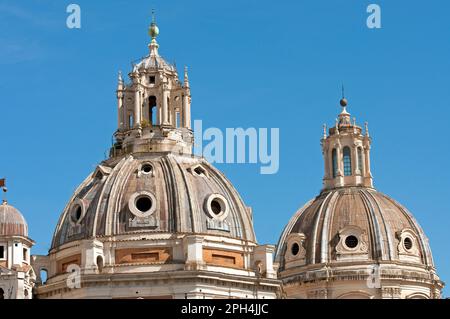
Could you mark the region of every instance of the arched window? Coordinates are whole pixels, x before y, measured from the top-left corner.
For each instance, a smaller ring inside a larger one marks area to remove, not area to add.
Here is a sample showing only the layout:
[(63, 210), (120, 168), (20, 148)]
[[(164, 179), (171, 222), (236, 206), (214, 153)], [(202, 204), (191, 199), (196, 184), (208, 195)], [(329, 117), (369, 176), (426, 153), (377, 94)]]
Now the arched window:
[(131, 129), (132, 129), (134, 125), (134, 121), (133, 116), (132, 114), (129, 114), (128, 119), (128, 128)]
[(48, 273), (46, 269), (45, 268), (41, 268), (43, 269), (40, 269), (40, 275), (41, 283), (44, 284), (46, 283), (48, 277)]
[(103, 260), (104, 259), (100, 256), (97, 256), (96, 262), (97, 264), (98, 271), (101, 273), (103, 270), (104, 265)]
[(157, 125), (157, 107), (156, 97), (154, 96), (150, 96), (149, 99), (149, 123), (150, 121), (152, 125)]
[(175, 114), (176, 114), (176, 127), (179, 128), (181, 127), (181, 116), (180, 112), (177, 111)]
[(357, 151), (358, 157), (358, 168), (361, 173), (363, 172), (364, 163), (363, 162), (363, 154), (362, 147), (358, 147)]
[(351, 176), (352, 174), (352, 168), (351, 157), (351, 153), (350, 148), (346, 146), (343, 150), (343, 157), (344, 171), (344, 175), (347, 176)]
[(167, 120), (170, 124), (171, 122), (171, 116), (172, 118), (171, 113), (170, 100), (168, 96), (167, 99), (167, 107), (168, 109), (167, 114), (168, 118)]
[(337, 159), (337, 153), (336, 149), (333, 149), (332, 152), (332, 169), (333, 177), (334, 179), (337, 175), (338, 166)]

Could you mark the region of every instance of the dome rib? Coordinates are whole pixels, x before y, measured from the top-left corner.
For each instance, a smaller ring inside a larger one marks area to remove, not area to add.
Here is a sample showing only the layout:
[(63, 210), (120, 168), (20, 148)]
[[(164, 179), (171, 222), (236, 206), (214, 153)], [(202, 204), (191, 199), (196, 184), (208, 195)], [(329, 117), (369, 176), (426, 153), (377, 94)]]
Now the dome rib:
[[(384, 232), (387, 238), (387, 250), (389, 253), (389, 257), (386, 259), (394, 259), (396, 255), (394, 251), (394, 240), (392, 237), (393, 232), (391, 228), (388, 223), (386, 223), (384, 211), (382, 209), (380, 204), (376, 198), (370, 191), (367, 191), (367, 196), (371, 198), (376, 205), (377, 208), (379, 212), (380, 219), (381, 219), (383, 223), (382, 224), (384, 227)], [(382, 249), (384, 248), (383, 246)]]
[[(113, 185), (111, 189), (111, 194), (118, 194), (112, 202), (110, 199), (106, 212), (104, 212), (105, 225), (105, 229), (104, 234), (108, 236), (114, 233), (118, 233), (119, 229), (113, 229), (113, 225), (117, 225), (117, 216), (120, 212), (120, 209), (123, 198), (122, 199), (127, 184), (126, 181), (128, 181), (131, 174), (134, 168), (131, 164), (133, 162), (134, 158), (131, 154), (121, 160), (113, 169), (108, 179), (114, 178)], [(96, 226), (96, 234), (101, 232), (99, 230), (100, 225)], [(97, 214), (96, 214), (98, 219), (98, 212)], [(98, 225), (98, 220), (96, 222)]]
[(375, 259), (381, 258), (381, 260), (386, 260), (384, 252), (384, 243), (382, 239), (383, 237), (381, 233), (380, 224), (377, 216), (374, 210), (374, 206), (370, 198), (368, 193), (362, 189), (358, 191), (361, 196), (365, 202), (367, 209), (366, 213), (370, 222), (372, 226), (371, 231), (373, 229), (375, 246), (373, 250), (375, 254)]
[[(177, 165), (183, 182), (186, 189), (186, 193), (187, 201), (189, 205), (189, 214), (190, 218), (188, 219), (189, 221), (189, 228), (193, 233), (197, 233), (198, 231), (197, 227), (196, 226), (196, 219), (198, 215), (194, 212), (199, 210), (198, 203), (196, 199), (192, 196), (189, 194), (192, 194), (192, 189), (193, 187), (188, 177), (187, 176), (188, 173), (186, 171), (179, 162), (176, 162)], [(188, 225), (188, 223), (185, 224)]]
[(329, 247), (331, 227), (328, 225), (331, 225), (330, 221), (334, 214), (338, 200), (340, 196), (339, 191), (335, 191), (329, 201), (327, 206), (325, 212), (321, 229), (321, 234), (322, 238), (321, 242), (320, 263), (327, 263), (329, 258), (328, 253), (328, 247)]

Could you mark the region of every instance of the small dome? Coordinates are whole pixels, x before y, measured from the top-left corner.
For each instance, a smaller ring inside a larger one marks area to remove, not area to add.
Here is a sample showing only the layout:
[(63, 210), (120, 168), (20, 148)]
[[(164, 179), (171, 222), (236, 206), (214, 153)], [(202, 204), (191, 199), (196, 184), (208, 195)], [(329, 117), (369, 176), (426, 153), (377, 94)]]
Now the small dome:
[[(347, 262), (362, 263), (358, 259), (369, 261), (380, 261), (421, 265), (427, 267), (433, 267), (432, 256), (427, 237), (413, 216), (401, 205), (389, 197), (371, 188), (357, 187), (345, 187), (322, 192), (319, 196), (309, 202), (293, 216), (283, 232), (278, 245), (276, 258), (280, 263), (280, 268), (284, 270), (292, 254), (291, 247), (296, 242), (304, 252), (302, 267), (323, 264)], [(293, 249), (298, 250), (297, 245)]]
[(22, 214), (15, 208), (11, 206), (5, 202), (0, 205), (0, 236), (19, 236), (28, 237), (28, 226), (26, 221)]
[(175, 66), (167, 62), (165, 59), (158, 55), (149, 55), (143, 59), (134, 66), (133, 71), (137, 71), (161, 69), (171, 72), (176, 73), (176, 69)]

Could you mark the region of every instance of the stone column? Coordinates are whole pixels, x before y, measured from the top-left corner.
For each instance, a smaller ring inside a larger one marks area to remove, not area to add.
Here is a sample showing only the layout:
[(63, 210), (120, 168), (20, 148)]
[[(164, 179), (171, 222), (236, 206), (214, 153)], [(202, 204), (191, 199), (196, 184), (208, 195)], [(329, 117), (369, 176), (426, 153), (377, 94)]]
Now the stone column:
[(124, 109), (123, 102), (123, 91), (119, 90), (117, 91), (118, 107), (118, 128), (119, 130), (123, 130), (124, 128), (124, 122), (126, 118), (126, 115), (124, 118), (124, 114), (123, 107)]
[(343, 171), (344, 173), (343, 164), (343, 160), (342, 156), (341, 147), (340, 143), (335, 147), (336, 149), (336, 154), (337, 168), (337, 172), (336, 176), (335, 185), (339, 187), (344, 185), (344, 180)]
[(372, 177), (370, 165), (370, 144), (366, 144), (364, 147), (365, 167), (364, 183), (366, 187), (367, 186), (372, 187), (373, 185), (372, 181)]
[(185, 268), (188, 270), (195, 270), (200, 268), (204, 264), (203, 257), (203, 236), (195, 235), (189, 235), (184, 238), (184, 248), (186, 253)]
[(352, 150), (353, 148), (353, 152), (354, 162), (353, 160), (354, 166), (353, 171), (355, 176), (357, 176), (361, 175), (361, 170), (359, 168), (360, 164), (359, 162), (358, 151), (358, 147), (355, 145), (353, 145)]
[(262, 274), (265, 278), (276, 279), (277, 277), (276, 271), (274, 270), (273, 261), (273, 254), (276, 248), (272, 245), (262, 245), (260, 246), (255, 247), (254, 254), (254, 260), (257, 262), (261, 262), (261, 268)]
[(190, 129), (191, 127), (191, 115), (190, 96), (188, 95), (183, 95), (183, 127)]
[(140, 85), (136, 84), (135, 91), (135, 96), (134, 115), (134, 124), (136, 128), (139, 127), (140, 127), (141, 117), (141, 103), (139, 86)]
[(163, 89), (162, 100), (163, 98), (162, 105), (162, 124), (165, 125), (169, 125), (169, 117), (168, 119), (169, 113), (169, 107), (167, 99), (168, 99), (168, 91), (166, 88), (166, 86), (164, 86)]
[(327, 181), (328, 181), (330, 177), (329, 162), (330, 155), (329, 154), (328, 146), (325, 145), (326, 141), (324, 139), (322, 142), (322, 151), (324, 163), (324, 174), (323, 181), (324, 187), (327, 187)]

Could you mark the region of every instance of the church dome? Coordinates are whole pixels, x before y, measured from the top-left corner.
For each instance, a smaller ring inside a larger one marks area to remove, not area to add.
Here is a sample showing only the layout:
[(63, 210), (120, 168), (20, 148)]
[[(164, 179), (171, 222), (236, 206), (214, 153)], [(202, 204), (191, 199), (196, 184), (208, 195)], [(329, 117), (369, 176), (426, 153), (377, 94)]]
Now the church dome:
[(64, 210), (54, 234), (52, 249), (67, 242), (94, 237), (111, 236), (146, 232), (154, 233), (209, 234), (256, 242), (253, 229), (251, 211), (243, 202), (238, 193), (224, 175), (203, 159), (189, 155), (148, 153), (130, 155), (117, 159), (111, 159), (102, 163), (78, 188)]
[(294, 215), (286, 227), (279, 241), (277, 252), (277, 257), (280, 262), (280, 268), (285, 269), (289, 268), (290, 262), (303, 252), (302, 260), (305, 265), (341, 263), (354, 262), (359, 259), (359, 263), (372, 263), (377, 261), (402, 262), (421, 266), (425, 268), (434, 266), (428, 240), (420, 226), (406, 208), (388, 196), (371, 188), (357, 187), (345, 187), (322, 192), (318, 197), (309, 202)]
[(0, 236), (19, 236), (28, 237), (28, 226), (26, 221), (22, 214), (14, 207), (9, 205), (4, 201), (0, 206)]
[[(158, 55), (157, 32), (153, 32), (150, 46), (150, 55), (130, 73), (130, 83), (125, 83), (119, 73), (117, 89), (117, 128), (108, 159), (100, 163), (75, 191), (63, 211), (57, 224), (48, 256), (41, 256), (33, 262), (35, 269), (48, 269), (48, 280), (37, 287), (36, 292), (40, 298), (165, 298), (276, 298), (281, 287), (273, 263), (274, 245), (257, 245), (253, 227), (252, 210), (246, 206), (236, 190), (227, 178), (203, 158), (193, 155), (194, 133), (191, 126), (191, 94), (187, 68), (182, 82), (177, 73), (153, 66), (152, 62), (163, 61)], [(67, 275), (78, 268), (81, 272), (79, 289), (67, 289)]]
[(335, 126), (329, 129), (328, 134), (325, 125), (321, 141), (324, 164), (323, 188), (320, 194), (305, 205), (293, 216), (285, 228), (278, 242), (275, 259), (279, 266), (279, 277), (283, 282), (284, 291), (288, 298), (328, 299), (393, 298), (439, 298), (443, 285), (436, 273), (428, 240), (422, 229), (409, 211), (399, 203), (374, 188), (370, 162), (371, 140), (366, 122), (364, 135), (354, 119), (350, 121), (350, 115), (346, 109), (348, 102), (341, 100), (342, 111), (339, 115)]

